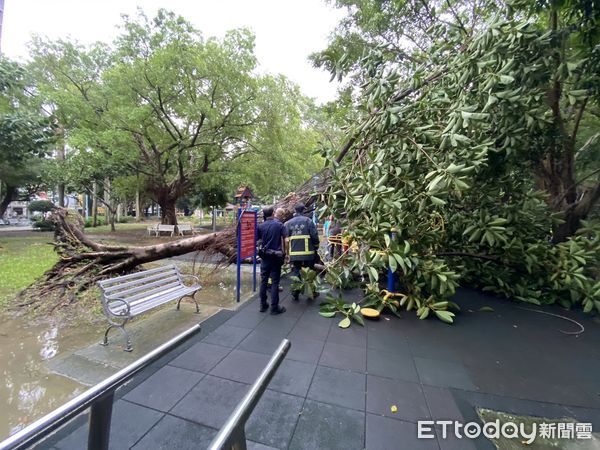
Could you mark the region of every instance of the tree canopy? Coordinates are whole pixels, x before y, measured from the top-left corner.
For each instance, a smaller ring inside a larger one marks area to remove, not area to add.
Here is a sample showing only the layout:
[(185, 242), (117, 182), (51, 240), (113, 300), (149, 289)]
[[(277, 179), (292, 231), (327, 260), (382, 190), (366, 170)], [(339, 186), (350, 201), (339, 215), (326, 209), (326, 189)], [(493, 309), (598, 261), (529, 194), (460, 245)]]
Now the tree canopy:
[(50, 117), (42, 112), (42, 105), (30, 78), (23, 66), (0, 56), (0, 218), (4, 214), (9, 203), (18, 197), (19, 189), (41, 183), (42, 158), (47, 154), (48, 146), (53, 139), (54, 133)]
[(305, 130), (306, 100), (285, 79), (256, 75), (257, 62), (254, 53), (254, 37), (248, 30), (233, 30), (220, 40), (213, 38), (206, 39), (186, 21), (172, 13), (162, 10), (152, 20), (140, 12), (137, 17), (124, 17), (121, 34), (111, 46), (97, 44), (88, 48), (66, 41), (46, 42), (34, 41), (32, 67), (37, 68), (40, 80), (49, 80), (45, 89), (64, 122), (67, 139), (74, 152), (97, 152), (104, 156), (116, 171), (144, 174), (149, 194), (161, 207), (164, 222), (176, 223), (175, 203), (209, 174), (238, 173), (255, 178), (265, 191), (275, 190), (272, 180), (282, 182), (286, 177), (274, 172), (273, 158), (289, 165), (282, 172), (288, 170), (294, 180), (318, 165), (318, 157), (309, 156), (315, 143), (314, 134)]

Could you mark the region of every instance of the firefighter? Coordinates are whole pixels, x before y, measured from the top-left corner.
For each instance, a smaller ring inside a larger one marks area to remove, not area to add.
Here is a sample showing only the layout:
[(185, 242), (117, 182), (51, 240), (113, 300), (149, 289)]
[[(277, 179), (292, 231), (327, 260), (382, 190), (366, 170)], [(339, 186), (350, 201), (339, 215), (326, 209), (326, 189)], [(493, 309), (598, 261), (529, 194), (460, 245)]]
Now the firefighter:
[[(316, 226), (311, 219), (303, 215), (306, 209), (304, 203), (296, 203), (294, 217), (285, 223), (286, 237), (286, 247), (288, 250), (289, 259), (292, 265), (292, 275), (300, 277), (300, 271), (302, 267), (308, 267), (314, 270), (314, 265), (316, 261), (316, 251), (319, 247), (319, 240)], [(299, 298), (299, 292), (292, 290), (292, 297), (296, 302)]]

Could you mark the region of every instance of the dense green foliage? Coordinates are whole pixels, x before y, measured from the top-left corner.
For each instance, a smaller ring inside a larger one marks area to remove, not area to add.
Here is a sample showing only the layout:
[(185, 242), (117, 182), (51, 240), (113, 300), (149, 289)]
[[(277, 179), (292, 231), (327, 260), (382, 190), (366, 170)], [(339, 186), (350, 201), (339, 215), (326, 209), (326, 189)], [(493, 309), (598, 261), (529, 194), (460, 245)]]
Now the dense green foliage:
[[(600, 283), (598, 279), (600, 248), (600, 227), (583, 221), (600, 196), (597, 166), (588, 171), (587, 184), (579, 184), (574, 170), (577, 138), (585, 113), (598, 111), (600, 96), (600, 52), (598, 36), (590, 27), (579, 29), (572, 26), (581, 16), (573, 13), (579, 5), (543, 5), (473, 2), (474, 8), (448, 1), (441, 10), (409, 9), (418, 2), (388, 2), (386, 7), (412, 13), (413, 24), (430, 23), (420, 32), (411, 27), (413, 45), (395, 51), (379, 29), (376, 38), (359, 46), (368, 51), (350, 67), (344, 64), (349, 58), (328, 61), (335, 74), (353, 73), (353, 79), (362, 82), (356, 103), (363, 116), (350, 131), (349, 152), (344, 158), (334, 151), (328, 155), (333, 175), (333, 185), (324, 200), (360, 247), (351, 256), (351, 266), (370, 276), (369, 290), (378, 294), (379, 274), (390, 266), (398, 275), (404, 296), (399, 304), (424, 318), (433, 313), (446, 322), (452, 322), (451, 303), (446, 301), (460, 284), (473, 286), (515, 299), (535, 303), (581, 304), (586, 312), (600, 309)], [(393, 16), (372, 12), (372, 22), (358, 22), (356, 10), (366, 15), (375, 2), (354, 2), (353, 26), (399, 26)], [(325, 58), (341, 47), (359, 45), (342, 33), (321, 56)], [(600, 11), (591, 9), (597, 20)]]
[(40, 182), (43, 163), (42, 157), (46, 154), (47, 148), (53, 137), (53, 132), (50, 119), (41, 113), (41, 105), (39, 97), (32, 92), (32, 81), (22, 66), (3, 57), (0, 57), (0, 217), (3, 215), (10, 201), (26, 197)]

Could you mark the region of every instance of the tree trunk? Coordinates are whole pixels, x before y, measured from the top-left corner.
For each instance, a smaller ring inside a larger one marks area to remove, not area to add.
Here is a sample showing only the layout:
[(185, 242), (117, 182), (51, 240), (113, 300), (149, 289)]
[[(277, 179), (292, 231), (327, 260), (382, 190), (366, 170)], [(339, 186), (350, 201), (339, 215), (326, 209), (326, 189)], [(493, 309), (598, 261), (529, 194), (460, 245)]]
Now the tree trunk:
[(17, 187), (8, 185), (6, 187), (4, 194), (0, 203), (0, 218), (4, 216), (9, 204), (13, 201), (16, 196), (17, 191)]
[(98, 185), (96, 181), (93, 182), (92, 199), (92, 227), (96, 227), (97, 226), (98, 204)]
[[(110, 207), (111, 203), (111, 183), (109, 178), (105, 178), (104, 183), (104, 189), (103, 202), (105, 206), (105, 223), (112, 223), (111, 211)], [(114, 227), (111, 227), (111, 231), (115, 231), (112, 228)]]
[(142, 209), (140, 191), (139, 186), (136, 190), (136, 207), (135, 205), (136, 213), (136, 222), (140, 222), (142, 219)]
[(213, 205), (212, 210), (212, 231), (215, 232), (216, 230), (216, 209)]
[(557, 227), (553, 234), (552, 241), (554, 243), (558, 243), (566, 241), (570, 236), (574, 235), (580, 226), (581, 220), (585, 220), (597, 201), (600, 200), (600, 182), (595, 187), (584, 192), (581, 199), (577, 202), (570, 204), (564, 212), (563, 218), (564, 222)]
[[(59, 183), (57, 187), (58, 201), (58, 205), (61, 207), (65, 207), (65, 183)], [(65, 161), (66, 151), (64, 140), (64, 133), (63, 135), (62, 144), (59, 143), (59, 147), (57, 150), (57, 161)]]
[(159, 199), (159, 204), (161, 208), (161, 224), (177, 225), (176, 208), (175, 203), (176, 199), (169, 197), (164, 197)]

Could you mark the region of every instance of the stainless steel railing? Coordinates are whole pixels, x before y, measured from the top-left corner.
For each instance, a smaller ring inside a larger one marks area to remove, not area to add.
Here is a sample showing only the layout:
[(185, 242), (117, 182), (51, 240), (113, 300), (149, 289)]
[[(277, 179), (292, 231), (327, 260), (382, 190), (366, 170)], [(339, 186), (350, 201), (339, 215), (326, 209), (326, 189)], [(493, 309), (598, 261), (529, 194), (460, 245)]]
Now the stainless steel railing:
[(287, 339), (283, 339), (281, 343), (275, 351), (267, 365), (228, 419), (225, 424), (209, 446), (209, 450), (246, 450), (245, 425), (252, 412), (287, 353), (291, 344)]
[(118, 388), (140, 371), (184, 342), (200, 331), (200, 325), (195, 325), (157, 348), (123, 369), (71, 400), (55, 410), (9, 437), (0, 443), (0, 450), (11, 450), (24, 449), (38, 442), (55, 430), (88, 408), (90, 409), (88, 440), (88, 450), (108, 450), (114, 393)]

